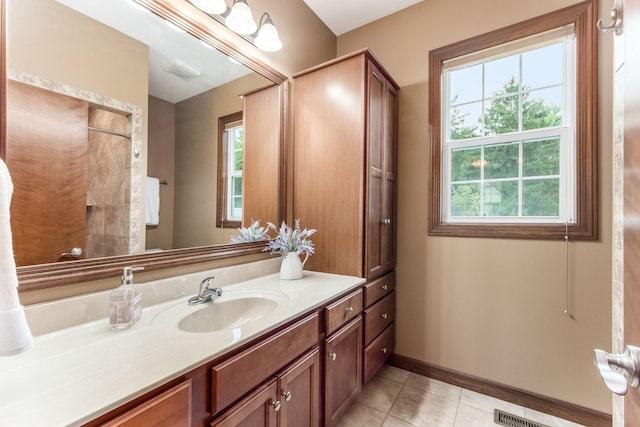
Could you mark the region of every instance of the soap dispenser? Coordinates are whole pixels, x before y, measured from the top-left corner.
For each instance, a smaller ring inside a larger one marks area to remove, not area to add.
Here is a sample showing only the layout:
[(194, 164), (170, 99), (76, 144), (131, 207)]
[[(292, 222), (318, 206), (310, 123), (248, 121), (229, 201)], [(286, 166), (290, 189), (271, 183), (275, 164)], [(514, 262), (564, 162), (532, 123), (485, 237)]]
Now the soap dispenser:
[(133, 272), (143, 270), (143, 267), (125, 267), (123, 270), (122, 281), (121, 285), (112, 291), (110, 297), (110, 325), (112, 329), (125, 329), (130, 327), (138, 321), (141, 316), (142, 304), (142, 298), (140, 286), (133, 284)]

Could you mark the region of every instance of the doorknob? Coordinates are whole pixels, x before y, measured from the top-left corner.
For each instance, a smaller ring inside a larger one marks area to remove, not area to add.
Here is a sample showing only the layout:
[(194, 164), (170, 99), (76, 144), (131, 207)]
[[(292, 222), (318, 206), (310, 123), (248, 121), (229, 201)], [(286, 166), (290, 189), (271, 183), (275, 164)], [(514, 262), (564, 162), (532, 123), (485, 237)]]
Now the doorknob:
[(73, 258), (78, 258), (82, 255), (83, 251), (82, 248), (78, 247), (75, 247), (71, 249), (70, 251), (71, 252), (61, 253), (60, 257), (64, 257), (69, 256)]
[(637, 388), (640, 383), (640, 348), (633, 346), (625, 346), (623, 354), (610, 354), (598, 349), (594, 350), (594, 362), (607, 386), (614, 394), (623, 395), (627, 394), (628, 385)]

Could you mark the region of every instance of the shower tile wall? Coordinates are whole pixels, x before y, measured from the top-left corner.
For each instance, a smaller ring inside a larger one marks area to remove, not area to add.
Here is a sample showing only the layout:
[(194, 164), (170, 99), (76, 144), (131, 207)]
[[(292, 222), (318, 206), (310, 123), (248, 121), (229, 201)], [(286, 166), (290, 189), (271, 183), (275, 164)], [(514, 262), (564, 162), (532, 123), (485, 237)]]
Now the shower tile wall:
[[(88, 139), (87, 228), (87, 257), (100, 257), (127, 254), (130, 246), (129, 224), (130, 212), (130, 181), (131, 149), (129, 139), (108, 133), (90, 130)], [(128, 116), (91, 106), (89, 114), (89, 126), (130, 135), (130, 122)]]

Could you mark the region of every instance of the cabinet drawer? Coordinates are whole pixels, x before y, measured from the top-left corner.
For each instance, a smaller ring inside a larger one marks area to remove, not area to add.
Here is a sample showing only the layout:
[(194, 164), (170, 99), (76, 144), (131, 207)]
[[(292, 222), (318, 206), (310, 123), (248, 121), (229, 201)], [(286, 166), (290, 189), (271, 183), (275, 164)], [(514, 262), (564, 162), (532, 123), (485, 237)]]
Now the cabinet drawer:
[(119, 427), (148, 425), (159, 426), (174, 426), (181, 425), (186, 426), (191, 425), (191, 380), (188, 380), (139, 405), (103, 425), (103, 427)]
[(395, 291), (382, 299), (369, 308), (365, 310), (364, 315), (365, 327), (364, 325), (365, 339), (365, 345), (369, 344), (372, 340), (382, 332), (388, 325), (394, 321), (395, 317)]
[(391, 292), (395, 289), (395, 272), (391, 272), (391, 273), (372, 281), (364, 285), (364, 306), (368, 307), (384, 296)]
[(392, 323), (370, 344), (364, 348), (364, 366), (363, 383), (366, 384), (372, 379), (388, 358), (393, 352), (395, 341), (395, 323)]
[(318, 314), (313, 314), (284, 330), (224, 362), (212, 368), (212, 413), (215, 414), (233, 402), (267, 378), (281, 369), (292, 360), (308, 349), (318, 344)]
[(327, 336), (352, 319), (358, 317), (362, 311), (363, 305), (362, 289), (359, 289), (346, 296), (325, 308), (325, 334)]

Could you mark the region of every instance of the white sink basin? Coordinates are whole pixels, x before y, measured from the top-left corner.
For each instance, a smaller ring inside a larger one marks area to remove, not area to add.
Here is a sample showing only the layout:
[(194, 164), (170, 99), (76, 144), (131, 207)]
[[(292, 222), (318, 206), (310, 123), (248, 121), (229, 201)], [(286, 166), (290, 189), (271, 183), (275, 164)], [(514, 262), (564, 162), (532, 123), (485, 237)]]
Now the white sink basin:
[(225, 291), (221, 297), (214, 301), (192, 306), (189, 306), (185, 300), (161, 312), (153, 319), (152, 324), (175, 324), (182, 332), (197, 333), (206, 333), (232, 330), (265, 317), (272, 313), (280, 306), (288, 301), (288, 297), (282, 293), (270, 291), (231, 290), (233, 291)]

